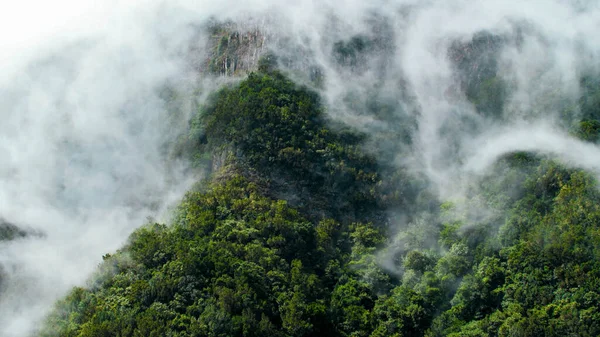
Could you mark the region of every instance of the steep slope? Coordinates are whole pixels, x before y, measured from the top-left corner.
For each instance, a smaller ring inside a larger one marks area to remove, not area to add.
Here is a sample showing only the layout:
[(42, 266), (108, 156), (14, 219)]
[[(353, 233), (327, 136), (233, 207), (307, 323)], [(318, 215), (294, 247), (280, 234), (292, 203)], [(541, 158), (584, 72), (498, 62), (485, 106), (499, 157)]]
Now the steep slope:
[[(211, 105), (199, 115), (206, 127), (206, 132), (195, 130), (197, 151), (225, 151), (227, 160), (214, 174), (213, 182), (203, 191), (191, 192), (182, 203), (172, 226), (149, 225), (133, 234), (127, 247), (113, 256), (107, 256), (96, 285), (89, 289), (77, 289), (59, 305), (57, 312), (49, 319), (47, 335), (73, 336), (128, 335), (160, 336), (173, 335), (332, 335), (335, 330), (328, 307), (339, 276), (356, 274), (348, 267), (353, 245), (371, 249), (383, 239), (379, 230), (370, 223), (358, 222), (374, 218), (377, 208), (374, 195), (377, 178), (372, 159), (360, 153), (356, 146), (358, 136), (349, 131), (343, 134), (326, 128), (318, 96), (304, 88), (299, 88), (277, 72), (252, 74), (238, 86), (223, 89), (216, 94)], [(280, 198), (288, 195), (289, 202)]]
[(135, 231), (121, 250), (108, 254), (87, 286), (74, 288), (51, 312), (39, 334), (43, 336), (580, 336), (600, 335), (600, 222), (598, 164), (584, 155), (596, 154), (600, 127), (600, 86), (593, 71), (578, 73), (578, 97), (562, 91), (562, 79), (540, 66), (526, 76), (513, 72), (527, 68), (519, 62), (525, 38), (539, 38), (536, 30), (514, 24), (512, 33), (483, 31), (452, 40), (442, 52), (418, 54), (428, 49), (409, 39), (406, 55), (423, 57), (423, 64), (445, 61), (439, 72), (393, 66), (403, 36), (383, 14), (373, 14), (361, 34), (327, 34), (318, 42), (326, 46), (311, 54), (310, 42), (279, 40), (269, 46), (283, 46), (282, 58), (267, 52), (266, 36), (255, 28), (243, 29), (232, 23), (211, 25), (209, 57), (194, 70), (218, 76), (225, 84), (209, 95), (192, 118), (187, 133), (177, 139), (172, 156), (192, 161), (191, 169), (207, 174), (182, 200), (169, 223), (149, 223)]
[[(296, 85), (276, 70), (265, 68), (238, 84), (220, 89), (199, 112), (190, 131), (189, 145), (195, 157), (212, 172), (211, 178), (186, 195), (171, 225), (149, 224), (133, 233), (127, 246), (115, 254), (109, 254), (88, 288), (75, 288), (48, 319), (42, 336), (496, 336), (563, 335), (594, 336), (600, 333), (599, 290), (600, 195), (594, 178), (532, 154), (518, 153), (507, 156), (495, 166), (500, 175), (485, 175), (467, 203), (497, 212), (476, 219), (469, 214), (460, 215), (462, 204), (419, 198), (393, 197), (404, 192), (398, 180), (408, 178), (405, 173), (391, 174), (361, 149), (365, 135), (339, 127), (331, 128), (316, 93)], [(383, 211), (400, 207), (409, 200), (419, 210), (438, 207), (425, 218), (412, 214), (414, 225), (394, 234), (387, 225), (390, 219)]]

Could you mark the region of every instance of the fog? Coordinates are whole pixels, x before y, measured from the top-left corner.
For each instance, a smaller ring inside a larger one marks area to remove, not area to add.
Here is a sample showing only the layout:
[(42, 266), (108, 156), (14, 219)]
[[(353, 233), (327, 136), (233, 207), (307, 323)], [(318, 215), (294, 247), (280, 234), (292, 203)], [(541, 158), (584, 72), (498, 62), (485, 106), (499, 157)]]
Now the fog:
[(190, 184), (190, 177), (183, 176), (184, 163), (168, 162), (163, 149), (177, 135), (179, 123), (172, 122), (165, 102), (160, 96), (162, 87), (168, 83), (184, 92), (193, 84), (193, 74), (186, 73), (180, 50), (192, 32), (185, 29), (185, 12), (181, 23), (171, 23), (177, 34), (162, 30), (170, 27), (157, 27), (164, 18), (157, 15), (156, 8), (123, 6), (116, 2), (95, 6), (63, 1), (49, 5), (24, 2), (14, 12), (22, 21), (14, 18), (3, 24), (15, 23), (2, 29), (2, 42), (8, 46), (1, 65), (6, 74), (0, 82), (1, 121), (0, 126), (0, 217), (10, 223), (39, 234), (0, 244), (0, 262), (3, 267), (4, 276), (0, 298), (0, 336), (24, 336), (31, 331), (55, 301), (74, 285), (82, 285), (101, 260), (101, 256), (122, 246), (131, 231), (146, 222), (146, 217), (164, 217), (166, 208), (176, 201)]
[[(600, 41), (593, 38), (600, 27), (600, 4), (593, 1), (540, 0), (536, 1), (413, 1), (409, 0), (349, 1), (295, 1), (288, 4), (275, 0), (225, 1), (103, 1), (26, 1), (0, 5), (0, 119), (0, 219), (40, 234), (0, 243), (0, 261), (5, 275), (0, 296), (0, 336), (25, 336), (34, 331), (53, 303), (75, 285), (83, 286), (104, 255), (121, 247), (132, 230), (144, 224), (148, 216), (166, 220), (169, 210), (197, 177), (189, 175), (185, 162), (172, 161), (166, 149), (184, 131), (200, 86), (207, 92), (216, 81), (193, 67), (206, 57), (207, 32), (201, 29), (210, 20), (238, 22), (242, 29), (259, 29), (267, 38), (267, 47), (279, 57), (281, 67), (298, 81), (312, 85), (305, 73), (317, 68), (323, 80), (313, 87), (323, 95), (329, 116), (373, 135), (385, 134), (386, 140), (379, 143), (397, 165), (427, 176), (440, 200), (463, 192), (470, 180), (485, 173), (500, 156), (516, 151), (538, 152), (556, 158), (568, 166), (586, 169), (600, 176), (599, 147), (570, 137), (566, 126), (557, 121), (561, 104), (574, 104), (580, 92), (579, 79), (586, 74), (597, 75)], [(460, 83), (460, 75), (448, 52), (456, 42), (466, 44), (483, 32), (502, 38), (496, 57), (498, 77), (508, 84), (507, 100), (499, 116), (491, 117), (478, 113), (463, 94), (451, 94)], [(342, 67), (332, 54), (336, 41), (347, 41), (356, 35), (380, 39), (367, 51), (362, 67)], [(364, 111), (374, 91), (377, 99), (392, 107), (389, 119), (377, 118)], [(397, 121), (413, 120), (410, 145), (388, 136), (395, 133)], [(183, 97), (175, 115), (164, 95), (165, 86), (173, 88)], [(199, 54), (189, 54), (193, 44)]]

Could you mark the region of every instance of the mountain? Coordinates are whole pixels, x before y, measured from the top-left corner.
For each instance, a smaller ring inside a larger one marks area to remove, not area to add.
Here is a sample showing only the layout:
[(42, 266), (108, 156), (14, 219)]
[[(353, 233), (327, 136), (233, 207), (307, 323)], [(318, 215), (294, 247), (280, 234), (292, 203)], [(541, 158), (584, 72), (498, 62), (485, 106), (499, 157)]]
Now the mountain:
[(67, 4), (67, 0), (48, 6), (34, 26), (0, 19), (0, 43), (9, 47), (0, 61), (0, 159), (0, 336), (337, 336), (341, 337), (426, 336), (600, 336), (600, 163), (600, 45), (594, 40), (600, 9), (593, 1), (548, 0), (515, 4), (493, 1), (377, 1), (299, 0), (291, 4), (273, 0), (199, 2), (190, 0)]
[[(188, 135), (180, 140), (178, 155), (190, 157), (208, 176), (187, 193), (169, 224), (149, 223), (135, 231), (121, 250), (103, 256), (103, 262), (87, 287), (77, 287), (61, 300), (47, 319), (40, 336), (534, 336), (595, 336), (600, 334), (600, 202), (597, 179), (583, 170), (569, 167), (543, 153), (512, 151), (495, 162), (492, 170), (471, 183), (463, 200), (437, 199), (428, 180), (381, 156), (384, 147), (374, 148), (382, 139), (331, 119), (318, 92), (309, 84), (297, 84), (277, 68), (278, 61), (268, 53), (252, 67), (235, 60), (254, 48), (238, 34), (218, 33), (219, 44), (207, 67), (220, 74), (248, 73), (240, 81), (220, 87), (200, 108), (190, 124)], [(449, 56), (461, 76), (453, 95), (465, 95), (482, 115), (501, 120), (510, 86), (497, 76), (498, 53), (505, 41), (487, 33), (451, 46)], [(581, 79), (586, 88), (577, 103), (585, 118), (572, 126), (572, 134), (588, 142), (598, 138), (598, 88), (591, 79)], [(338, 59), (340, 66), (357, 66), (369, 42), (358, 38), (336, 44), (348, 56)], [(373, 116), (385, 121), (385, 107), (377, 104), (372, 109)], [(413, 135), (408, 131), (393, 130), (385, 137), (397, 137), (401, 131), (409, 143)], [(249, 33), (248, 41), (260, 40), (261, 33)], [(403, 216), (404, 228), (390, 226)], [(571, 122), (570, 109), (564, 111), (564, 123)]]

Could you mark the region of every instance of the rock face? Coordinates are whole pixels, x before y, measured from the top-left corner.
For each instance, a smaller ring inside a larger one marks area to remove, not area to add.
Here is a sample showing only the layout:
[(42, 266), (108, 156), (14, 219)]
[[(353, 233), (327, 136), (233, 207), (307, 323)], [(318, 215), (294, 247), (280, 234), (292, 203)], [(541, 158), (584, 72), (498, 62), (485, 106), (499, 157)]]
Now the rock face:
[(203, 70), (215, 74), (226, 76), (244, 74), (257, 69), (259, 60), (266, 50), (266, 36), (256, 27), (245, 28), (233, 23), (227, 23), (223, 24), (215, 24), (209, 28), (211, 37), (208, 43), (209, 54), (203, 66)]
[[(313, 77), (320, 76), (320, 71), (314, 61), (314, 56), (308, 48), (291, 40), (289, 36), (276, 31), (266, 23), (259, 23), (251, 22), (242, 24), (230, 22), (215, 22), (201, 29), (204, 33), (208, 32), (208, 39), (204, 39), (198, 44), (190, 52), (196, 70), (201, 73), (223, 76), (242, 76), (265, 67), (282, 68), (296, 72), (304, 72), (309, 74)], [(203, 55), (198, 61), (197, 57), (198, 54)], [(276, 49), (277, 53), (273, 53)]]
[(500, 116), (508, 93), (507, 85), (502, 79), (497, 76), (499, 55), (505, 42), (502, 37), (497, 36), (487, 33), (482, 33), (473, 37), (472, 41), (454, 43), (450, 48), (448, 56), (453, 63), (459, 75), (458, 81), (460, 89), (475, 106), (479, 113), (489, 116)]

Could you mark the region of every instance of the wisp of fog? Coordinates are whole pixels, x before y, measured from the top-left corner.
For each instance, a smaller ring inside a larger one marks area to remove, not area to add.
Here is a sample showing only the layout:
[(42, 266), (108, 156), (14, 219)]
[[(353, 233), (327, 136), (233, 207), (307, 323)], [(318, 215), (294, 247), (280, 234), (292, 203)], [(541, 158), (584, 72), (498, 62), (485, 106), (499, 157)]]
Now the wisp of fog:
[[(545, 0), (541, 1), (391, 0), (366, 1), (304, 0), (287, 3), (273, 0), (225, 1), (106, 1), (102, 2), (64, 0), (47, 3), (32, 0), (0, 5), (0, 45), (2, 49), (0, 61), (0, 219), (33, 234), (0, 243), (1, 287), (0, 300), (0, 336), (26, 336), (34, 331), (54, 302), (74, 286), (83, 286), (105, 254), (120, 248), (134, 229), (144, 224), (148, 217), (164, 217), (194, 180), (184, 162), (170, 160), (165, 149), (184, 131), (193, 109), (194, 93), (206, 75), (189, 65), (206, 56), (203, 49), (210, 38), (202, 28), (210, 21), (231, 22), (262, 31), (267, 38), (267, 48), (278, 56), (280, 67), (298, 81), (310, 82), (302, 75), (316, 68), (323, 80), (313, 87), (322, 94), (330, 117), (372, 134), (395, 129), (394, 121), (412, 120), (411, 142), (390, 147), (396, 163), (428, 177), (441, 199), (461, 194), (470, 179), (486, 172), (502, 155), (517, 151), (539, 152), (556, 158), (569, 166), (583, 168), (600, 176), (600, 148), (574, 138), (558, 120), (559, 105), (577, 101), (580, 90), (579, 78), (586, 74), (597, 74), (600, 42), (594, 37), (600, 27), (600, 4), (593, 1)], [(462, 78), (450, 51), (470, 43), (479, 34), (489, 34), (501, 40), (494, 59), (499, 77), (507, 84), (506, 103), (497, 117), (478, 114), (474, 106), (456, 89)], [(337, 41), (348, 41), (358, 35), (378, 41), (368, 49), (360, 67), (342, 67), (332, 52)], [(390, 121), (375, 119), (364, 111), (373, 92), (392, 109)], [(174, 115), (163, 92), (165, 87), (174, 88), (182, 98), (178, 114)], [(199, 55), (190, 54), (192, 44), (200, 46)]]

